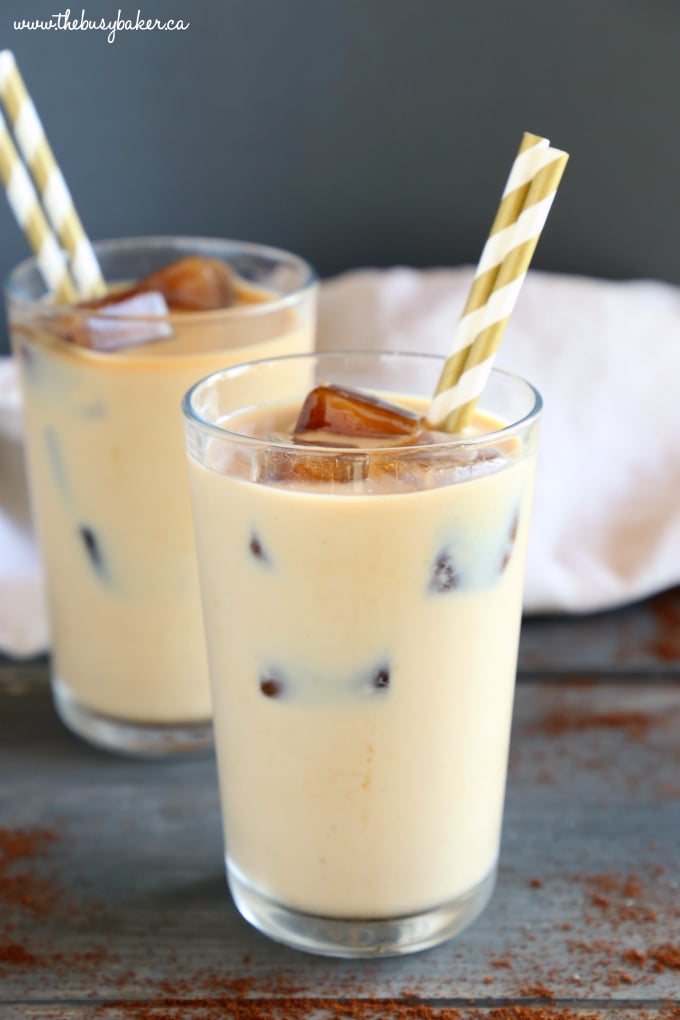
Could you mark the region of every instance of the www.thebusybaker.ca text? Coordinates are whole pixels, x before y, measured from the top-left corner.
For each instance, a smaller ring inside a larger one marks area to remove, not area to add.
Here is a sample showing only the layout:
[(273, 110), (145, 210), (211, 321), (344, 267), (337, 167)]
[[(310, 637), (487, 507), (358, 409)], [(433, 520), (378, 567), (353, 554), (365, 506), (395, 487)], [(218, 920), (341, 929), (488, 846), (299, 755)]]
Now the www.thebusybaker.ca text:
[(115, 19), (97, 18), (88, 18), (85, 9), (81, 9), (80, 16), (72, 16), (70, 7), (64, 11), (53, 14), (47, 19), (14, 19), (13, 26), (15, 31), (103, 31), (107, 33), (107, 42), (112, 45), (118, 32), (133, 31), (184, 31), (189, 28), (190, 23), (181, 19), (168, 19), (163, 21), (159, 18), (144, 18), (140, 9), (136, 10), (136, 18), (125, 18), (119, 8)]

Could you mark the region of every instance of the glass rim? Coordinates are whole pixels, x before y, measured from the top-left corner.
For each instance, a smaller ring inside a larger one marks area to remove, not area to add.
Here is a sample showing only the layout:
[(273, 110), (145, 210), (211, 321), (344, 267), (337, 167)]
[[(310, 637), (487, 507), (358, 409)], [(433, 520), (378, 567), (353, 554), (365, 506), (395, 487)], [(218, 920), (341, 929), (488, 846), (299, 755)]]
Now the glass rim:
[(6, 300), (26, 309), (38, 309), (46, 315), (58, 315), (66, 311), (71, 315), (130, 321), (135, 322), (171, 322), (176, 319), (187, 324), (199, 319), (203, 324), (225, 316), (235, 318), (253, 318), (279, 311), (297, 303), (317, 285), (319, 278), (315, 268), (304, 258), (286, 249), (261, 243), (227, 238), (177, 234), (155, 235), (104, 239), (93, 242), (92, 246), (96, 254), (108, 254), (120, 249), (145, 249), (151, 251), (176, 245), (177, 249), (201, 247), (208, 257), (218, 257), (230, 249), (235, 253), (253, 256), (264, 256), (294, 265), (302, 272), (302, 282), (291, 291), (272, 300), (203, 311), (170, 311), (167, 315), (131, 314), (123, 316), (107, 314), (106, 309), (94, 309), (64, 302), (45, 303), (49, 290), (44, 282), (44, 293), (36, 298), (28, 296), (19, 284), (19, 279), (36, 269), (42, 281), (37, 254), (30, 256), (18, 263), (6, 276), (3, 285)]
[(543, 400), (536, 387), (518, 374), (493, 366), (489, 377), (503, 378), (521, 386), (534, 401), (529, 411), (501, 428), (473, 435), (451, 434), (450, 440), (412, 446), (376, 445), (369, 448), (336, 445), (332, 447), (314, 443), (296, 444), (289, 440), (247, 435), (209, 421), (194, 408), (194, 399), (199, 390), (224, 377), (241, 375), (251, 369), (270, 364), (288, 363), (305, 360), (317, 360), (324, 357), (337, 358), (380, 359), (395, 360), (401, 358), (421, 360), (443, 365), (447, 356), (425, 352), (398, 350), (338, 349), (277, 356), (249, 361), (219, 369), (194, 383), (183, 397), (181, 408), (186, 422), (219, 439), (255, 448), (274, 447), (301, 455), (328, 456), (353, 454), (359, 457), (388, 452), (402, 456), (426, 451), (483, 446), (509, 439), (529, 429), (538, 418), (543, 408)]

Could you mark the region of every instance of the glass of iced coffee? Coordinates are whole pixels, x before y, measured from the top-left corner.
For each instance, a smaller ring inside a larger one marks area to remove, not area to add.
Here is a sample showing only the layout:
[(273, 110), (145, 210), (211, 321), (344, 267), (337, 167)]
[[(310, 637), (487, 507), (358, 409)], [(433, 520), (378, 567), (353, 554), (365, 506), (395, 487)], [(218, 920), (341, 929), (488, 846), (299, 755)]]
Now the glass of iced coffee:
[(482, 911), (493, 890), (500, 840), (540, 398), (528, 382), (494, 370), (471, 425), (458, 435), (437, 432), (426, 424), (427, 406), (441, 373), (443, 358), (416, 354), (344, 352), (266, 360), (228, 369), (197, 383), (184, 400), (185, 427), (213, 697), (229, 887), (242, 916), (268, 935), (297, 948), (337, 956), (395, 955), (431, 947), (461, 930)]
[(56, 709), (68, 727), (95, 744), (123, 752), (154, 756), (193, 750), (212, 744), (211, 703), (204, 644), (180, 407), (186, 389), (205, 374), (246, 359), (309, 351), (314, 342), (316, 278), (308, 263), (291, 254), (259, 245), (219, 240), (171, 237), (108, 241), (94, 246), (109, 291), (103, 299), (65, 307), (49, 297), (35, 258), (21, 264), (10, 277), (6, 290), (11, 340), (22, 381), (26, 445), (33, 511), (46, 573), (52, 646), (52, 684)]

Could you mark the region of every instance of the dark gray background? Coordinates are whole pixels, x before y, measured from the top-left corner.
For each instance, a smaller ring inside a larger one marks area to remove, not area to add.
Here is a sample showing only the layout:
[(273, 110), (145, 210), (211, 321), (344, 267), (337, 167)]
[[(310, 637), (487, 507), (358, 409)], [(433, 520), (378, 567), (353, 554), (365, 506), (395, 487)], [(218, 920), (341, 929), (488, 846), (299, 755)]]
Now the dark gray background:
[[(544, 134), (572, 157), (533, 264), (538, 268), (612, 278), (649, 277), (680, 283), (680, 190), (680, 2), (676, 0), (154, 0), (79, 0), (70, 4), (72, 16), (115, 19), (120, 5), (124, 17), (176, 17), (191, 22), (188, 31), (121, 33), (111, 45), (102, 31), (15, 31), (14, 18), (45, 18), (68, 7), (67, 0), (2, 0), (0, 46), (13, 49), (91, 238), (158, 233), (221, 235), (282, 245), (308, 257), (323, 276), (358, 266), (453, 265), (476, 262), (523, 130)], [(5, 201), (0, 202), (0, 270), (3, 276), (28, 250)]]

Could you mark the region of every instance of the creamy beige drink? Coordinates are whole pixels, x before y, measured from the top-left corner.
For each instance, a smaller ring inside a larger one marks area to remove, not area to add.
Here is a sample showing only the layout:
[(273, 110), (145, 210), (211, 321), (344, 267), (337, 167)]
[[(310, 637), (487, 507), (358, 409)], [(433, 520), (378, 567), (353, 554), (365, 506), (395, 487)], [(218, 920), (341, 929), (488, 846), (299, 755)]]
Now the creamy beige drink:
[(195, 747), (211, 741), (211, 711), (180, 410), (181, 397), (196, 379), (227, 364), (273, 354), (306, 351), (313, 346), (315, 285), (309, 267), (294, 257), (253, 246), (216, 242), (140, 241), (105, 244), (98, 253), (107, 277), (121, 283), (190, 252), (230, 266), (234, 293), (205, 296), (205, 282), (164, 276), (151, 282), (167, 298), (169, 310), (157, 315), (154, 306), (123, 303), (103, 308), (54, 309), (21, 291), (18, 281), (9, 290), (10, 327), (23, 382), (26, 440), (34, 511), (47, 575), (53, 647), (53, 678), (57, 708), (70, 726), (93, 741), (124, 750), (152, 753)]
[[(346, 955), (412, 951), (447, 938), (477, 915), (491, 894), (499, 846), (535, 451), (536, 395), (525, 383), (497, 375), (489, 409), (503, 418), (481, 414), (464, 438), (414, 431), (371, 420), (361, 436), (340, 433), (324, 412), (290, 435), (311, 374), (309, 358), (279, 362), (288, 377), (278, 391), (283, 404), (296, 395), (296, 413), (264, 394), (259, 408), (242, 411), (227, 374), (198, 386), (185, 402), (191, 481), (213, 693), (229, 882), (238, 906), (247, 918), (277, 939), (315, 951)], [(320, 356), (317, 376), (362, 389), (423, 412), (441, 361), (405, 355)], [(252, 366), (263, 382), (273, 374)]]

